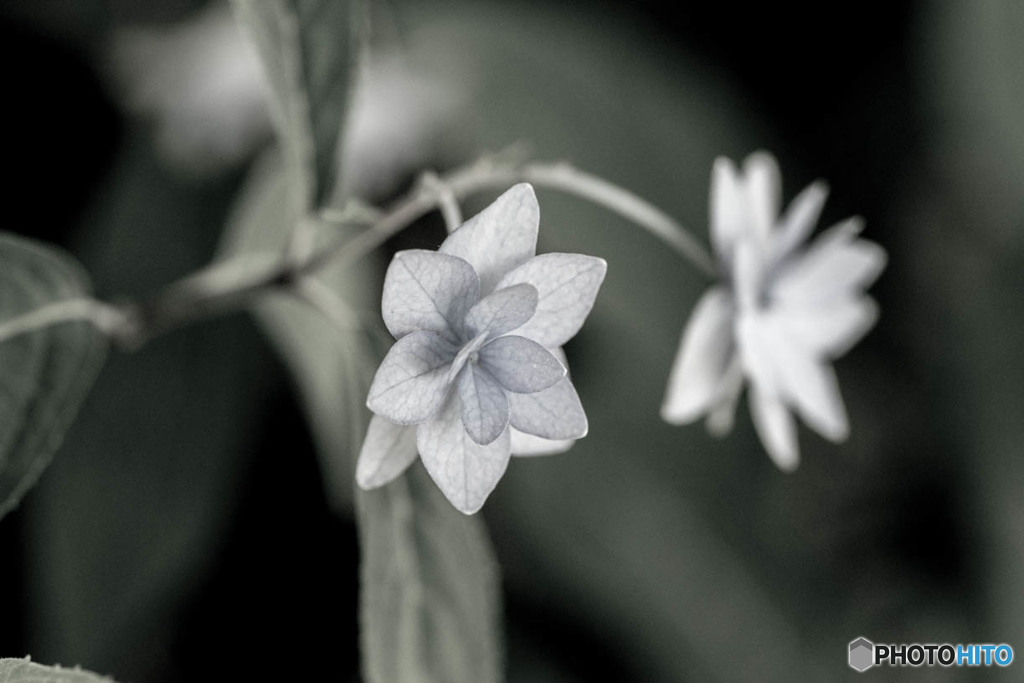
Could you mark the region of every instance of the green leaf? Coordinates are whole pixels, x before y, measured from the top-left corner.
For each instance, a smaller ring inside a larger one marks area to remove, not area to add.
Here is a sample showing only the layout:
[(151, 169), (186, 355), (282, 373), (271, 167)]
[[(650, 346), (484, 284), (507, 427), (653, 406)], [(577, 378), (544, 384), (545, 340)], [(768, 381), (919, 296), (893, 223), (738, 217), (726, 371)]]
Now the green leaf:
[(972, 219), (972, 229), (991, 233), (991, 239), (1022, 244), (1021, 220), (1024, 215), (1024, 195), (1019, 191), (1024, 165), (1024, 127), (1021, 123), (1021, 112), (1024, 108), (1024, 60), (1021, 56), (1020, 35), (1024, 28), (1024, 4), (1010, 0), (997, 0), (958, 7), (952, 3), (930, 3), (920, 19), (919, 44), (922, 94), (926, 99), (922, 110), (927, 128), (926, 142), (935, 179), (953, 190)]
[[(355, 455), (360, 445), (357, 435), (363, 430), (352, 416), (362, 420), (367, 388), (378, 359), (367, 339), (368, 329), (358, 320), (353, 320), (351, 330), (345, 330), (293, 295), (278, 295), (260, 301), (253, 310), (257, 320), (292, 373), (316, 444), (327, 495), (334, 509), (340, 511), (351, 510)], [(287, 228), (295, 219), (290, 215), (286, 199), (288, 189), (279, 154), (270, 151), (255, 167), (230, 217), (219, 251), (221, 259), (282, 253), (288, 238)], [(317, 276), (317, 281), (351, 306), (378, 315), (379, 303), (373, 295), (379, 291), (379, 273), (374, 264), (363, 260), (339, 269), (327, 268)], [(316, 236), (317, 244), (345, 234), (341, 227), (331, 226), (319, 230)], [(373, 324), (386, 335), (380, 322)]]
[[(453, 509), (419, 465), (384, 489), (369, 493), (359, 492), (357, 508), (363, 545), (363, 646), (367, 679), (375, 683), (404, 680), (484, 683), (500, 680), (499, 592), (496, 566), (481, 519), (464, 516)], [(351, 509), (355, 459), (369, 415), (365, 408), (366, 392), (382, 353), (370, 335), (377, 330), (386, 335), (379, 320), (380, 269), (365, 260), (322, 273), (319, 282), (360, 310), (374, 312), (357, 316), (353, 330), (342, 330), (315, 310), (291, 297), (281, 296), (257, 304), (255, 314), (294, 376), (318, 448), (327, 491), (336, 509)], [(247, 254), (280, 253), (287, 238), (288, 210), (285, 201), (287, 189), (279, 158), (270, 153), (256, 167), (237, 206), (220, 249), (221, 259)], [(359, 322), (372, 315), (373, 323)]]
[[(33, 486), (59, 446), (87, 391), (92, 384), (106, 354), (106, 338), (87, 322), (67, 322), (18, 336), (0, 343), (0, 518), (16, 506), (28, 489)], [(88, 278), (72, 258), (52, 247), (9, 234), (0, 234), (0, 321), (26, 314), (50, 303), (87, 296), (89, 290)]]
[(0, 683), (112, 683), (112, 679), (78, 669), (66, 669), (59, 666), (49, 667), (34, 663), (27, 659), (0, 659)]
[[(170, 646), (217, 567), (236, 550), (227, 540), (235, 528), (238, 507), (249, 491), (246, 486), (267, 434), (267, 414), (282, 377), (269, 350), (245, 316), (223, 316), (155, 338), (134, 353), (111, 354), (51, 469), (22, 505), (18, 521), (24, 524), (23, 571), (32, 588), (25, 593), (26, 632), (32, 635), (25, 649), (43, 661), (77, 662), (128, 681), (184, 680), (181, 663), (162, 656)], [(166, 174), (144, 135), (129, 134), (106, 186), (99, 187), (80, 229), (81, 245), (76, 247), (100, 291), (150, 292), (208, 262), (213, 228), (222, 224), (235, 183), (200, 190), (193, 184), (181, 184)]]
[(481, 518), (463, 515), (452, 507), (418, 463), (404, 475), (383, 488), (356, 495), (363, 558), (362, 573), (361, 635), (365, 677), (372, 683), (395, 683), (412, 680), (442, 683), (485, 683), (502, 680), (501, 609), (497, 566)]
[(360, 7), (355, 0), (233, 0), (238, 16), (249, 32), (261, 57), (270, 90), (271, 111), (292, 173), (297, 178), (301, 194), (300, 208), (304, 210), (325, 205), (337, 182), (341, 141), (357, 49), (350, 27), (359, 23), (350, 21)]

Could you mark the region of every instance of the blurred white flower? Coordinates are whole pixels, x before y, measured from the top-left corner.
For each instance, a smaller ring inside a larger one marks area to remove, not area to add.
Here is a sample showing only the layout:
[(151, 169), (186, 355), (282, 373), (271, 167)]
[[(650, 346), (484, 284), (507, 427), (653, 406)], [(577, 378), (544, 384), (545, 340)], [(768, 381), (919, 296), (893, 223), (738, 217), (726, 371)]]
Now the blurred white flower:
[(755, 427), (772, 460), (784, 471), (797, 467), (799, 454), (792, 410), (817, 433), (837, 443), (845, 439), (850, 428), (831, 361), (846, 352), (871, 328), (877, 317), (877, 304), (862, 293), (883, 270), (887, 257), (880, 245), (858, 238), (863, 221), (853, 217), (827, 229), (806, 249), (803, 244), (813, 230), (827, 196), (827, 187), (821, 180), (810, 185), (795, 198), (781, 217), (781, 182), (774, 157), (762, 152), (747, 157), (740, 172), (728, 158), (716, 159), (711, 184), (711, 237), (722, 280), (702, 295), (685, 330), (673, 366), (661, 413), (666, 422), (685, 425), (706, 414), (708, 429), (717, 435), (730, 431), (744, 378), (750, 382), (748, 397)]
[(420, 455), (427, 470), (449, 501), (464, 514), (478, 511), (506, 469), (511, 454), (536, 455), (563, 451), (589, 431), (586, 416), (568, 374), (560, 347), (577, 333), (592, 307), (607, 268), (603, 259), (576, 254), (535, 254), (539, 223), (539, 208), (531, 185), (520, 183), (452, 233), (437, 251), (411, 250), (397, 253), (387, 271), (382, 298), (383, 319), (396, 341), (376, 373), (366, 402), (374, 414), (357, 465), (356, 480), (364, 490), (384, 485), (399, 475)]
[(158, 149), (163, 159), (174, 169), (192, 174), (207, 175), (241, 163), (270, 137), (271, 129), (258, 57), (253, 46), (244, 39), (227, 4), (214, 3), (186, 20), (169, 27), (126, 27), (117, 30), (111, 43), (112, 75), (123, 103), (129, 110), (154, 118)]
[[(125, 27), (117, 29), (111, 42), (109, 75), (120, 103), (129, 111), (153, 119), (158, 149), (163, 161), (173, 170), (202, 177), (218, 173), (246, 162), (272, 135), (271, 119), (266, 102), (266, 86), (255, 46), (238, 24), (227, 3), (215, 2), (182, 22), (166, 27)], [(423, 167), (442, 141), (461, 129), (464, 93), (427, 76), (396, 51), (374, 50), (352, 75), (353, 85), (343, 148), (342, 195), (374, 196), (393, 191), (393, 184), (413, 169)]]

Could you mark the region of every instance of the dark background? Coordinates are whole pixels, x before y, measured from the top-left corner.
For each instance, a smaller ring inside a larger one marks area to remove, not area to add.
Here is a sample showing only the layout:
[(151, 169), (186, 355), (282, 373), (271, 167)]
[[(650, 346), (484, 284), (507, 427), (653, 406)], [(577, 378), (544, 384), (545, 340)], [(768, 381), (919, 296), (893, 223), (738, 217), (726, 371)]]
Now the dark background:
[[(647, 429), (623, 416), (588, 441), (625, 425), (672, 458), (682, 443), (698, 443), (684, 465), (649, 470), (702, 520), (697, 536), (712, 535), (796, 628), (799, 655), (787, 665), (815, 680), (845, 677), (844, 644), (861, 634), (880, 642), (1021, 642), (1018, 436), (1021, 211), (1016, 140), (1007, 140), (984, 89), (1020, 88), (1024, 59), (1000, 20), (980, 24), (1006, 52), (986, 63), (993, 83), (975, 83), (961, 44), (942, 43), (950, 24), (977, 38), (977, 22), (940, 3), (893, 2), (846, 9), (811, 2), (738, 7), (728, 3), (535, 3), (437, 14), (531, 36), (508, 17), (533, 15), (556, 36), (569, 26), (599, 54), (634, 45), (637, 69), (684, 74), (684, 100), (701, 115), (680, 125), (679, 178), (646, 184), (645, 163), (654, 172), (669, 163), (645, 158), (640, 140), (657, 139), (655, 102), (641, 113), (624, 105), (637, 95), (609, 74), (606, 96), (628, 127), (603, 150), (547, 149), (536, 122), (495, 131), (480, 113), (481, 143), (529, 138), (539, 158), (566, 156), (649, 197), (704, 235), (710, 155), (682, 153), (694, 146), (739, 158), (763, 145), (780, 157), (787, 200), (816, 176), (832, 186), (825, 222), (858, 213), (867, 217), (869, 237), (889, 249), (890, 266), (872, 291), (884, 311), (880, 324), (838, 368), (855, 435), (848, 446), (832, 447), (802, 428), (803, 466), (792, 478), (773, 470), (752, 436), (743, 403), (737, 433), (723, 442), (708, 441), (700, 427)], [(357, 678), (357, 541), (352, 517), (331, 512), (302, 413), (283, 365), (248, 317), (237, 315), (161, 338), (136, 355), (113, 358), (39, 488), (0, 525), (0, 654), (84, 666), (128, 681), (235, 680), (287, 666), (295, 678)], [(178, 22), (202, 2), (6, 2), (0, 10), (0, 47), (5, 65), (7, 230), (58, 243), (84, 261), (102, 297), (144, 294), (206, 263), (245, 173), (241, 165), (198, 179), (164, 168), (153, 149), (152, 124), (124, 112), (105, 80), (104, 45), (120, 25)], [(651, 536), (644, 562), (615, 569), (615, 553), (578, 551), (556, 559), (542, 525), (564, 525), (568, 539), (593, 532), (586, 522), (537, 512), (545, 487), (529, 489), (530, 476), (573, 482), (572, 499), (589, 500), (586, 476), (618, 476), (614, 467), (575, 479), (590, 453), (547, 477), (536, 462), (510, 473), (485, 511), (504, 570), (510, 680), (613, 680), (732, 679), (745, 668), (708, 669), (700, 651), (735, 628), (738, 647), (756, 648), (740, 624), (700, 625), (730, 618), (726, 612), (679, 619), (678, 643), (653, 646), (640, 624), (673, 624), (676, 617), (645, 613), (643, 598), (596, 596), (609, 586), (646, 585), (657, 596), (656, 582), (691, 564), (675, 555), (652, 527), (654, 494), (639, 492), (629, 535)], [(655, 281), (682, 284), (660, 304), (642, 300), (610, 278), (604, 296), (642, 315), (669, 316), (664, 329), (680, 330), (700, 285), (664, 261), (652, 263)], [(630, 363), (600, 336), (635, 332), (634, 321), (609, 306), (569, 350), (577, 376)], [(652, 345), (650, 405), (656, 406), (675, 342), (668, 332)], [(615, 388), (583, 377), (581, 392), (588, 407)], [(400, 6), (395, 13), (400, 33), (431, 13)], [(469, 156), (476, 140), (432, 159), (440, 168)], [(377, 201), (399, 193), (418, 170), (409, 167)], [(727, 105), (726, 122), (710, 132), (699, 125)], [(551, 239), (585, 251), (586, 238), (567, 233)], [(439, 223), (430, 218), (414, 236), (437, 234)], [(580, 83), (604, 73), (583, 64)], [(543, 52), (524, 39), (517, 48), (531, 55)], [(571, 64), (550, 68), (571, 82)], [(635, 262), (655, 247), (644, 242)]]

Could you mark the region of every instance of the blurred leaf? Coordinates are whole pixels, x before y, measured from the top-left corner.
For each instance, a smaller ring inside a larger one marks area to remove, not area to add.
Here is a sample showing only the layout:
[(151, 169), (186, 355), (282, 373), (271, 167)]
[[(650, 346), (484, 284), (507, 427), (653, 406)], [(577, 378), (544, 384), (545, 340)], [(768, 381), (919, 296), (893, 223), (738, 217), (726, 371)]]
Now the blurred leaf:
[(1024, 53), (1021, 48), (1021, 36), (1024, 31), (1024, 4), (1013, 0), (992, 0), (979, 3), (938, 2), (926, 4), (921, 38), (920, 81), (928, 106), (921, 109), (928, 124), (930, 160), (940, 179), (948, 183), (973, 218), (971, 227), (988, 232), (988, 236), (1018, 246), (1023, 242), (1024, 196), (1020, 191), (1020, 179), (1024, 174)]
[[(353, 408), (362, 416), (368, 379), (360, 373), (371, 373), (378, 360), (367, 346), (367, 331), (360, 320), (353, 320), (352, 330), (343, 330), (317, 310), (289, 295), (280, 295), (260, 302), (254, 308), (257, 319), (293, 375), (317, 446), (327, 495), (336, 511), (351, 510), (354, 469), (353, 454), (359, 447), (360, 426), (352, 422)], [(289, 213), (286, 181), (278, 154), (270, 151), (256, 166), (237, 203), (219, 250), (219, 258), (225, 259), (246, 254), (280, 254), (286, 248), (287, 228), (295, 219)], [(377, 269), (365, 259), (344, 268), (325, 268), (317, 280), (351, 306), (376, 312), (380, 304), (372, 301), (372, 292), (379, 290)], [(324, 227), (318, 234), (318, 243), (337, 238), (345, 230), (340, 227)]]
[[(89, 323), (75, 322), (56, 325), (0, 343), (0, 503), (0, 518), (16, 506), (25, 492), (34, 485), (52, 457), (100, 368), (106, 352), (106, 339)], [(0, 234), (0, 321), (11, 319), (50, 303), (88, 295), (90, 286), (86, 275), (75, 261), (55, 248), (8, 234)]]
[[(500, 680), (499, 598), (496, 567), (481, 519), (456, 513), (418, 464), (406, 475), (382, 490), (359, 494), (357, 506), (363, 550), (363, 625), (364, 665), (369, 680), (379, 683), (404, 680), (483, 683)], [(293, 373), (318, 447), (327, 491), (337, 510), (351, 509), (354, 483), (354, 455), (360, 446), (367, 416), (365, 399), (371, 376), (382, 354), (367, 337), (379, 326), (379, 270), (366, 259), (342, 269), (327, 269), (318, 280), (336, 294), (374, 313), (356, 316), (352, 331), (341, 329), (316, 310), (288, 295), (257, 304), (256, 315)], [(282, 227), (288, 225), (287, 189), (279, 160), (272, 152), (257, 165), (237, 206), (220, 251), (221, 259), (244, 254), (279, 253), (287, 237)], [(340, 228), (324, 228), (336, 234)]]
[(983, 492), (981, 499), (971, 498), (979, 516), (971, 533), (986, 560), (977, 570), (983, 599), (975, 601), (988, 619), (987, 626), (1008, 643), (1024, 639), (1024, 586), (1020, 569), (1024, 560), (1024, 468), (1019, 451), (1024, 432), (1020, 418), (1022, 364), (1020, 348), (1024, 340), (1024, 308), (1020, 294), (1024, 285), (1024, 195), (1021, 191), (1024, 161), (1024, 2), (992, 0), (981, 3), (928, 2), (920, 34), (919, 79), (926, 99), (925, 115), (930, 173), (922, 174), (913, 194), (907, 192), (910, 220), (903, 219), (904, 254), (917, 297), (908, 308), (909, 328), (917, 338), (915, 348), (929, 353), (930, 374), (941, 379), (947, 413), (931, 431), (947, 430), (950, 442), (958, 445), (971, 492)]
[(358, 49), (353, 33), (360, 28), (359, 0), (233, 0), (240, 18), (252, 37), (261, 56), (270, 89), (271, 108), (290, 168), (299, 180), (302, 210), (320, 206), (328, 202), (337, 180), (341, 141)]
[(49, 667), (34, 663), (26, 659), (0, 659), (0, 683), (112, 683), (112, 679), (77, 669), (67, 669), (59, 667)]
[[(263, 441), (256, 424), (266, 409), (278, 368), (253, 326), (243, 315), (208, 321), (155, 339), (137, 352), (112, 356), (67, 438), (62, 454), (24, 505), (27, 590), (25, 595), (29, 626), (28, 650), (44, 661), (74, 661), (124, 680), (160, 680), (176, 669), (170, 655), (176, 619), (224, 551), (224, 540), (251, 456)], [(206, 263), (236, 182), (200, 187), (170, 175), (159, 162), (145, 135), (129, 135), (108, 185), (99, 192), (81, 230), (83, 245), (77, 249), (101, 290), (137, 293), (162, 286)]]
[[(725, 441), (711, 440), (700, 424), (678, 429), (660, 421), (659, 407), (683, 327), (707, 280), (644, 230), (584, 201), (537, 187), (541, 209), (540, 252), (580, 252), (607, 259), (608, 274), (588, 322), (565, 350), (592, 430), (565, 455), (535, 460), (514, 459), (487, 507), (510, 594), (594, 634), (637, 680), (815, 680), (818, 634), (800, 620), (802, 602), (788, 600), (789, 573), (775, 570), (790, 558), (773, 556), (775, 539), (761, 537), (764, 493), (784, 483), (751, 437), (749, 419), (741, 409), (735, 432)], [(550, 4), (512, 7), (501, 3), (463, 3), (449, 7), (408, 4), (410, 61), (455, 89), (469, 105), (467, 131), (482, 149), (499, 149), (526, 139), (539, 159), (564, 159), (636, 192), (688, 226), (699, 240), (706, 240), (709, 178), (713, 160), (719, 153), (739, 158), (762, 146), (778, 151), (781, 142), (762, 127), (751, 104), (730, 92), (727, 80), (634, 18), (592, 11), (585, 17)]]
[(500, 636), (500, 598), (497, 565), (481, 519), (456, 512), (418, 462), (407, 473), (384, 488), (357, 494), (363, 553), (362, 575), (362, 646), (366, 679), (372, 683), (397, 683), (414, 680), (426, 683), (487, 683), (502, 680), (502, 646)]

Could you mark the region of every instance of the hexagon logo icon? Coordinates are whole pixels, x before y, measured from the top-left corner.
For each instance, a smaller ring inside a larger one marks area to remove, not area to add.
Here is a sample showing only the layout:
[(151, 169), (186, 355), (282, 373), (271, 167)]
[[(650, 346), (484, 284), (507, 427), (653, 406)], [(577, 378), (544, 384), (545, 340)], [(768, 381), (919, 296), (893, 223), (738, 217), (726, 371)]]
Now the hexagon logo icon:
[(859, 637), (849, 643), (849, 657), (848, 662), (850, 667), (860, 672), (863, 672), (874, 665), (873, 656), (874, 644), (870, 641), (863, 637)]

